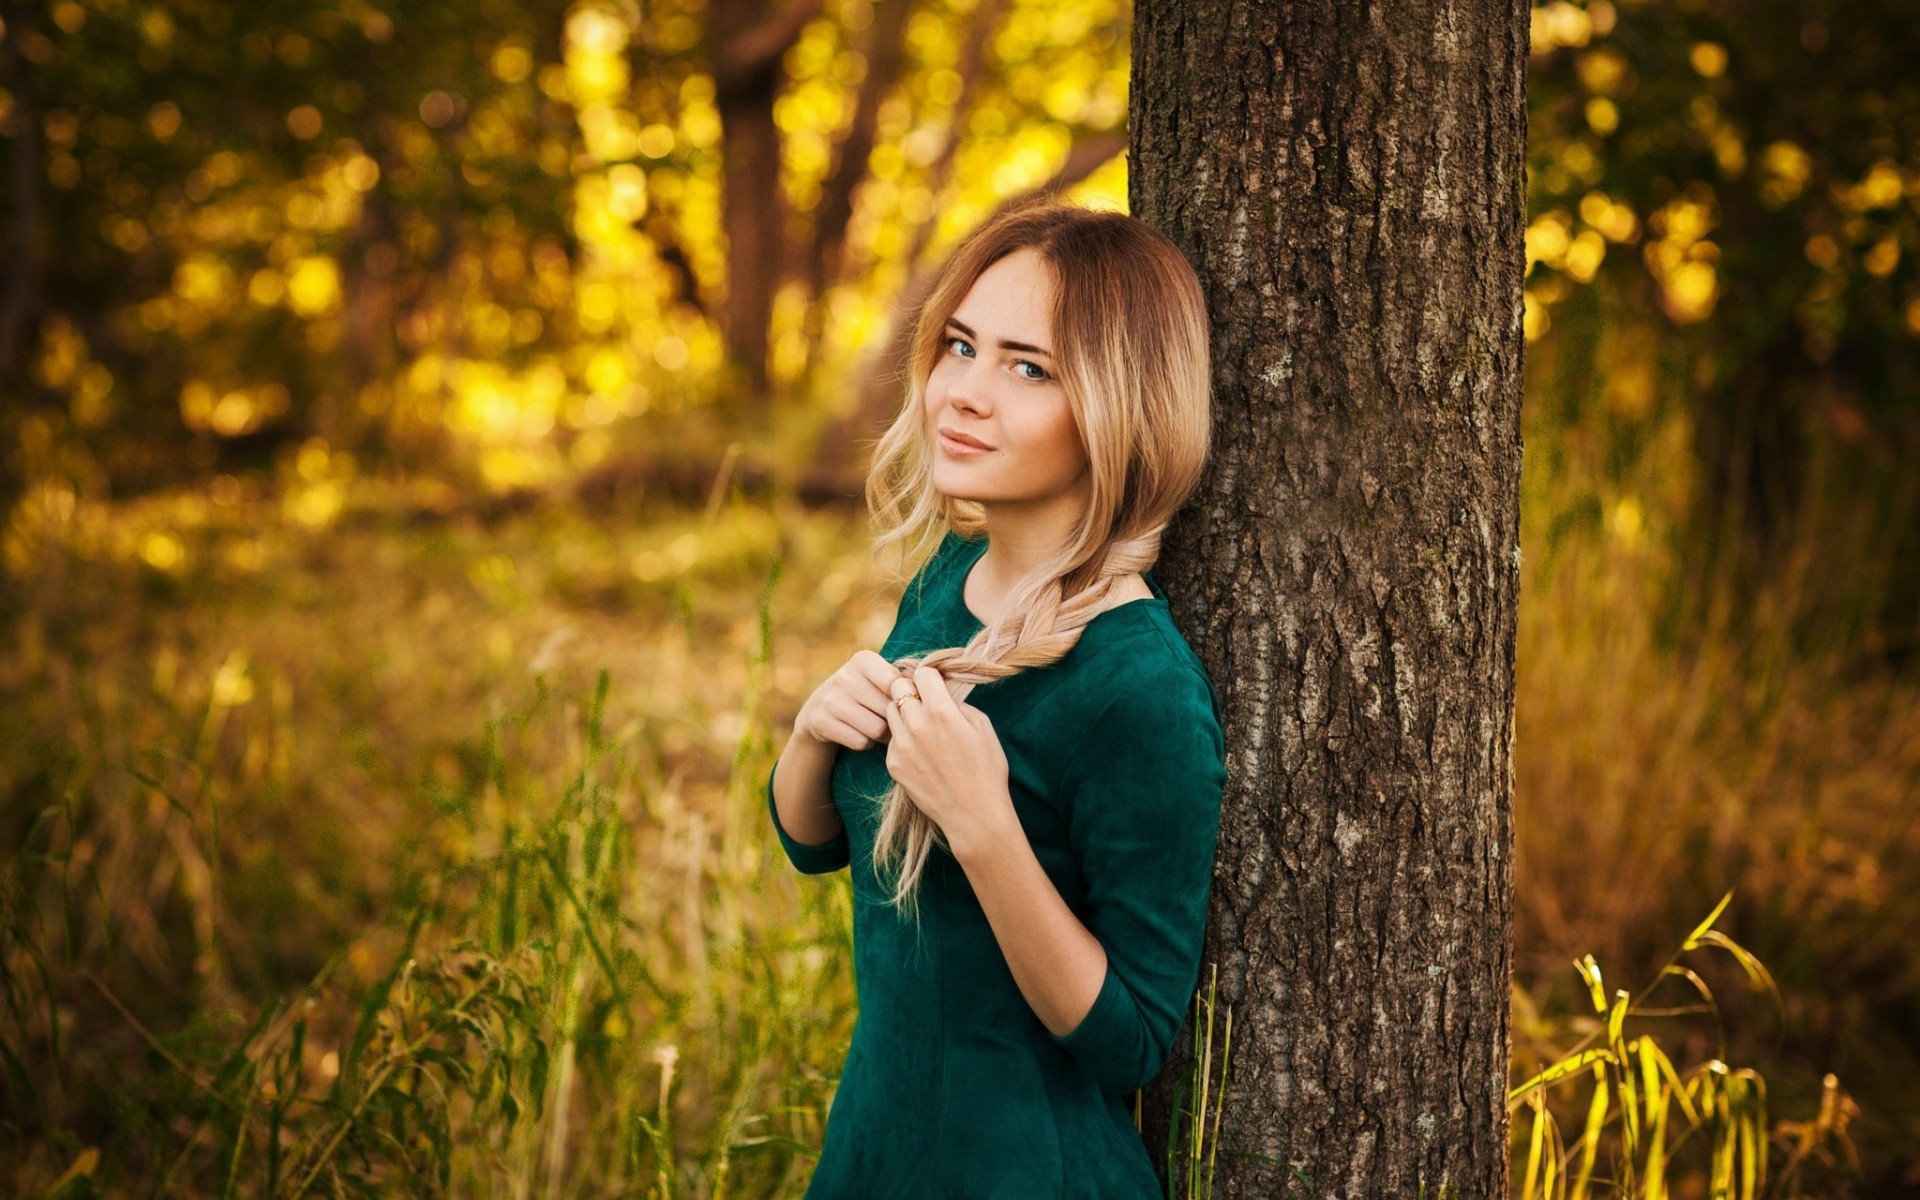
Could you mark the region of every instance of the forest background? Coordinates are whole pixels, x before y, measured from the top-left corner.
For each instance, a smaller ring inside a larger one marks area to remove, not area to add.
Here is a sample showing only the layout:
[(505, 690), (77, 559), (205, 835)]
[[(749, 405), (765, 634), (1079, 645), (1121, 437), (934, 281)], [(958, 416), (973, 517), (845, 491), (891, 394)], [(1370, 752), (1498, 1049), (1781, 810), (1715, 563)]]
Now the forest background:
[[(798, 1194), (854, 1017), (845, 889), (795, 877), (766, 828), (764, 769), (807, 690), (890, 624), (898, 583), (866, 554), (858, 452), (897, 401), (900, 321), (953, 241), (1004, 201), (1040, 188), (1124, 208), (1129, 9), (1109, 0), (724, 0), (222, 4), (208, 0), (0, 3), (0, 520), (0, 1177), (11, 1194), (293, 1194), (400, 1187), (467, 1194)], [(1920, 29), (1896, 3), (1555, 1), (1532, 9), (1523, 560), (1517, 718), (1516, 1082), (1593, 1034), (1605, 993), (1572, 966), (1590, 953), (1611, 987), (1643, 988), (1727, 891), (1717, 927), (1755, 956), (1687, 960), (1718, 1011), (1636, 1012), (1675, 1060), (1763, 1077), (1781, 1194), (1920, 1195), (1920, 522)], [(1709, 1195), (1713, 1164), (1674, 1152), (1673, 1195)], [(1571, 1130), (1589, 1113), (1584, 1094), (1557, 1101)], [(1599, 1161), (1632, 1159), (1624, 1126)]]

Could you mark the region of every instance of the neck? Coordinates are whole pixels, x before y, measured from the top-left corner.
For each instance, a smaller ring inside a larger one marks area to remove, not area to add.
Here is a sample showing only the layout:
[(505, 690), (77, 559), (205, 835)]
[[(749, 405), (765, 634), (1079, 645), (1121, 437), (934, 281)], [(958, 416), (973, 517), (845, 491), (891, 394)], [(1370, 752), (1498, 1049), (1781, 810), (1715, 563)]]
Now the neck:
[(1055, 554), (1067, 541), (1084, 514), (1087, 498), (1083, 488), (1077, 487), (1043, 500), (1014, 502), (981, 502), (989, 544), (970, 575), (970, 588), (975, 594), (977, 611), (995, 612), (1015, 581)]
[(981, 561), (993, 562), (994, 573), (1004, 579), (1013, 580), (1030, 571), (1065, 545), (1087, 510), (1087, 497), (1084, 489), (1076, 487), (1042, 500), (1008, 501), (982, 501), (980, 506), (987, 523), (987, 550)]

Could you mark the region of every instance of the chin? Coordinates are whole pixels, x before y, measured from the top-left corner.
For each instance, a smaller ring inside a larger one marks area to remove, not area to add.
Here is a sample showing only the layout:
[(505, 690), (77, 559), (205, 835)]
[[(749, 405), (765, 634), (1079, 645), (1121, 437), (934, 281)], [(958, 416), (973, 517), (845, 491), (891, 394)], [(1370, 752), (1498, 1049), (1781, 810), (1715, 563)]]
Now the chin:
[(953, 464), (937, 464), (930, 475), (930, 481), (934, 489), (953, 499), (973, 501), (992, 498), (979, 494), (984, 490), (978, 482), (969, 478), (964, 467), (955, 470)]
[(993, 501), (995, 496), (981, 494), (980, 490), (963, 486), (953, 487), (944, 486), (937, 478), (933, 483), (933, 490), (952, 500), (979, 503)]

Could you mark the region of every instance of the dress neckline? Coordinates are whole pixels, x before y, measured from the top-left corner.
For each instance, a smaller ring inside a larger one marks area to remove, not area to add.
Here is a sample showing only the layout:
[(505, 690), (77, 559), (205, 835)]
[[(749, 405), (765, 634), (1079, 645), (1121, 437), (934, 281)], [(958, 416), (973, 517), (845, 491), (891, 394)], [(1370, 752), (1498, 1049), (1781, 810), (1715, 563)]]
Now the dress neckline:
[[(972, 539), (961, 537), (962, 553), (955, 568), (957, 579), (951, 590), (950, 609), (965, 632), (966, 640), (985, 627), (985, 623), (966, 605), (965, 586), (973, 567), (985, 553), (990, 539), (983, 537)], [(1151, 569), (1140, 572), (1154, 595), (1126, 601), (1095, 614), (1083, 629), (1082, 636), (1109, 615), (1132, 609), (1168, 608), (1168, 600)]]

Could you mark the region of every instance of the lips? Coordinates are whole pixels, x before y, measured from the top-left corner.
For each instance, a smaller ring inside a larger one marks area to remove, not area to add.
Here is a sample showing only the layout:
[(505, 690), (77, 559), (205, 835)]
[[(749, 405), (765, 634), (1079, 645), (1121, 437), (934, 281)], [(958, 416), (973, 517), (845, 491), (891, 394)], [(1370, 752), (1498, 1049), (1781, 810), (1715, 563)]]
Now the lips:
[(950, 429), (942, 428), (939, 431), (941, 435), (955, 442), (968, 446), (989, 451), (992, 447), (977, 439)]

